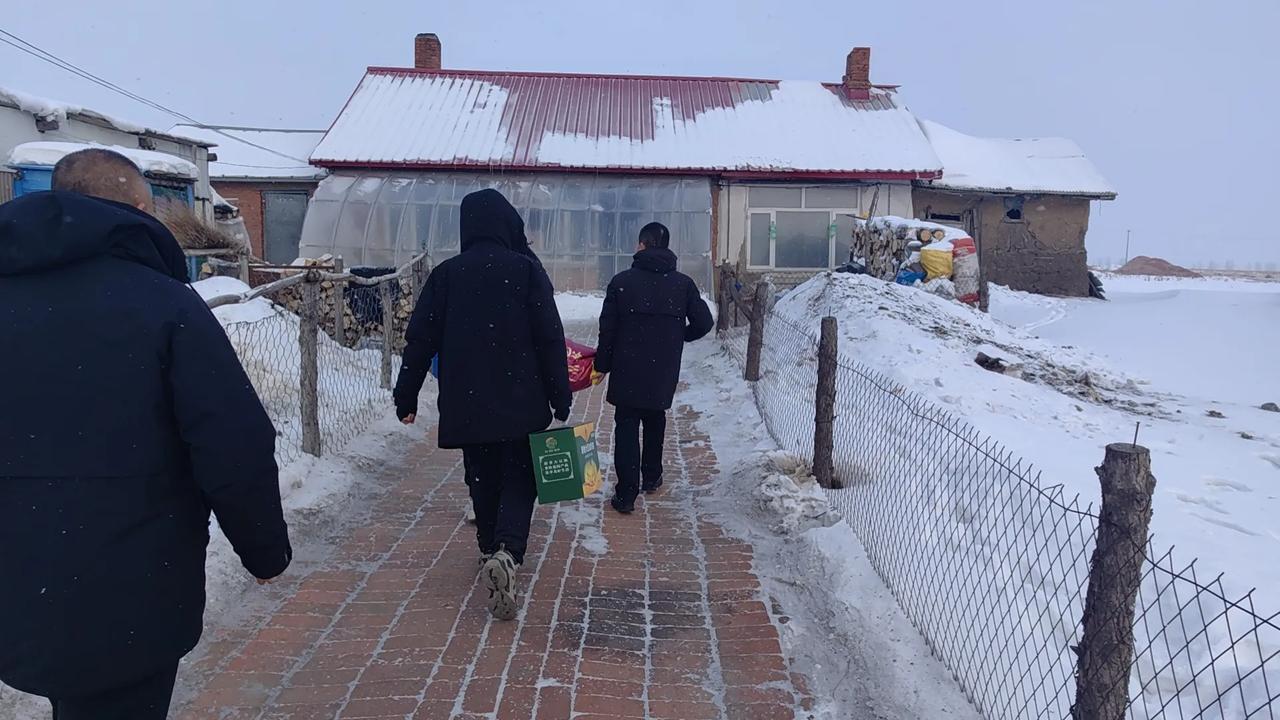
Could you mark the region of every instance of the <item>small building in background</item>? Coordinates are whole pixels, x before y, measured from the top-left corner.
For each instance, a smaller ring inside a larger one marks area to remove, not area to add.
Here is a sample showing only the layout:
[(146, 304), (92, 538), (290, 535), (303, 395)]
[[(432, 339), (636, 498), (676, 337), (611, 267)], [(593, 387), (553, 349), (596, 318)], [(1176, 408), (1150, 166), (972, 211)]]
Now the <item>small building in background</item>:
[(1092, 201), (1113, 200), (1117, 193), (1074, 141), (1062, 138), (1002, 139), (972, 137), (929, 120), (920, 123), (944, 169), (941, 179), (917, 182), (912, 196), (916, 218), (960, 227), (976, 240), (987, 281), (1025, 291), (1062, 296), (1086, 296), (1090, 288), (1085, 240)]
[(288, 264), (298, 257), (300, 239), (308, 202), (326, 171), (309, 163), (308, 159), (325, 131), (225, 126), (179, 125), (172, 126), (170, 132), (201, 139), (216, 144), (216, 158), (209, 163), (211, 182), (216, 192), (237, 208), (250, 240), (253, 255), (273, 264)]
[(208, 172), (209, 143), (185, 136), (155, 130), (74, 104), (42, 98), (7, 88), (0, 89), (0, 202), (19, 194), (48, 189), (53, 164), (65, 154), (89, 147), (101, 147), (118, 151), (132, 159), (146, 175), (158, 203), (184, 203), (203, 219), (213, 221), (214, 215)]

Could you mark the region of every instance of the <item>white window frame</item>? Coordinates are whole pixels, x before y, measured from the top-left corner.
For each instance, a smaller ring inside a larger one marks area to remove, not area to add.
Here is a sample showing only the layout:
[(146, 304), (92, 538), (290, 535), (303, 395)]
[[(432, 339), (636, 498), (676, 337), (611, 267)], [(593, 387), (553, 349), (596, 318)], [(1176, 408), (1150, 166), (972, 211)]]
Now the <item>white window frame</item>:
[[(746, 256), (748, 270), (761, 271), (794, 272), (818, 272), (832, 269), (838, 265), (836, 258), (836, 239), (832, 230), (838, 215), (849, 215), (860, 216), (860, 208), (807, 208), (808, 190), (826, 186), (804, 186), (798, 189), (802, 190), (800, 207), (755, 207), (750, 204), (750, 187), (782, 187), (794, 190), (794, 186), (753, 186), (747, 186)], [(777, 212), (799, 212), (826, 213), (828, 217), (828, 264), (824, 267), (777, 267), (776, 262), (777, 241), (776, 216)], [(757, 215), (769, 215), (769, 265), (757, 265), (751, 264), (752, 223)], [(863, 186), (842, 186), (857, 189), (859, 203), (861, 198)]]

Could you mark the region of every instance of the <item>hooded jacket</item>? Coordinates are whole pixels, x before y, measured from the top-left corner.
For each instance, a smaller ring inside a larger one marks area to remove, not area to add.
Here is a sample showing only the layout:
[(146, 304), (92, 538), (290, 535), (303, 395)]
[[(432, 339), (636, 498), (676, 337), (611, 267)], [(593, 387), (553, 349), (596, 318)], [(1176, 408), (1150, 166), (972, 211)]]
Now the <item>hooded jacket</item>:
[(277, 576), (292, 557), (281, 509), (274, 452), (275, 433), (226, 336), (200, 297), (188, 285), (183, 254), (171, 234), (152, 217), (125, 205), (72, 193), (47, 192), (28, 195), (0, 206), (0, 377), (5, 378), (0, 418), (0, 681), (27, 692), (56, 697), (94, 693), (129, 684), (171, 665), (197, 643), (202, 629), (205, 557), (211, 509), (248, 570), (261, 579)]
[(700, 339), (712, 329), (713, 319), (693, 280), (676, 270), (677, 258), (668, 248), (651, 248), (635, 253), (632, 268), (616, 275), (609, 284), (602, 309), (595, 366), (598, 371), (609, 374), (607, 401), (616, 406), (649, 410), (665, 410), (671, 407), (678, 382), (684, 343)]
[(567, 416), (571, 404), (563, 329), (548, 276), (540, 264), (530, 257), (519, 213), (495, 190), (483, 190), (464, 197), (460, 209), (461, 253), (437, 266), (428, 278), (406, 331), (406, 347), (394, 394), (397, 414), (401, 419), (418, 412), (418, 396), (434, 356), (438, 354), (440, 383), (439, 404), (439, 446), (445, 448), (519, 440), (550, 425), (553, 407), (558, 415)]

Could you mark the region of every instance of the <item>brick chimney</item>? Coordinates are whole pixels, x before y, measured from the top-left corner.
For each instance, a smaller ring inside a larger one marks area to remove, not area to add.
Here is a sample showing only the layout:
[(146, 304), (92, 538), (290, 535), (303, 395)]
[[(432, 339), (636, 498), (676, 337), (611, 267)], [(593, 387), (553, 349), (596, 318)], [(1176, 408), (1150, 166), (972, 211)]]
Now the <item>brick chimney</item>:
[(843, 85), (848, 98), (865, 100), (870, 98), (871, 83), (869, 78), (871, 49), (867, 47), (855, 47), (847, 57), (845, 74), (843, 78)]
[(414, 65), (415, 69), (432, 70), (441, 70), (441, 43), (438, 37), (433, 33), (421, 33), (415, 36), (414, 53)]

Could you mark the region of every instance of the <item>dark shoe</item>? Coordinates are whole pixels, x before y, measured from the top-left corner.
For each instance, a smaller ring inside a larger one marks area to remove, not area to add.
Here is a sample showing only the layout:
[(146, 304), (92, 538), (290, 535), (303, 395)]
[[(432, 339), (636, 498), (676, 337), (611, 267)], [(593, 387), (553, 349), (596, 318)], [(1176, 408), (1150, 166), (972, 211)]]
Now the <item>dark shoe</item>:
[(635, 508), (633, 500), (629, 502), (623, 502), (616, 494), (611, 500), (611, 506), (618, 512), (622, 514), (629, 514), (633, 513)]
[(646, 495), (651, 495), (660, 492), (664, 484), (664, 480), (660, 479), (653, 483), (644, 483), (642, 486), (642, 492)]

